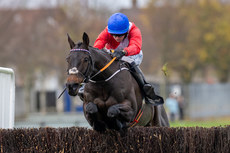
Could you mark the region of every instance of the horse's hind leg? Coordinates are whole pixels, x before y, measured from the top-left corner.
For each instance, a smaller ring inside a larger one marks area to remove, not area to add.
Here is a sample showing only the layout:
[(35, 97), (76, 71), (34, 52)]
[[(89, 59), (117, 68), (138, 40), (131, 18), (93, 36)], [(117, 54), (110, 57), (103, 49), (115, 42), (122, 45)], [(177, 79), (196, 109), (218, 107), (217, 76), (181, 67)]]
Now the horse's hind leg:
[(154, 106), (154, 111), (153, 109), (154, 113), (153, 111), (154, 115), (154, 117), (152, 122), (153, 126), (163, 126), (168, 127), (170, 126), (169, 123), (167, 115), (163, 106), (164, 105), (157, 105), (159, 106)]

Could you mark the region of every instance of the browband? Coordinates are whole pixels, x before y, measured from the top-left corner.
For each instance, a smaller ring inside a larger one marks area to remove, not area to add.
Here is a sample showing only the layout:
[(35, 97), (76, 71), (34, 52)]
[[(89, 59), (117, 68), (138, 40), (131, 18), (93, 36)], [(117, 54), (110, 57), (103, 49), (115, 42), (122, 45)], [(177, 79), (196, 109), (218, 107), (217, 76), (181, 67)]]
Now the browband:
[(82, 51), (87, 52), (90, 54), (89, 50), (85, 49), (71, 49), (70, 52), (78, 51)]

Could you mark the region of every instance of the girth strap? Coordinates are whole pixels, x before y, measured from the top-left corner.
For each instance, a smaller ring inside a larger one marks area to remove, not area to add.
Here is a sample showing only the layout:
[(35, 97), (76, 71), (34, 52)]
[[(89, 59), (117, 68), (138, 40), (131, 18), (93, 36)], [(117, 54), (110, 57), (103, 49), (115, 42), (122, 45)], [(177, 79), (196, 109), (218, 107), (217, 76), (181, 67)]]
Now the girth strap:
[(134, 127), (139, 121), (143, 113), (143, 108), (142, 110), (143, 106), (139, 111), (135, 118), (132, 122), (129, 123), (128, 127)]

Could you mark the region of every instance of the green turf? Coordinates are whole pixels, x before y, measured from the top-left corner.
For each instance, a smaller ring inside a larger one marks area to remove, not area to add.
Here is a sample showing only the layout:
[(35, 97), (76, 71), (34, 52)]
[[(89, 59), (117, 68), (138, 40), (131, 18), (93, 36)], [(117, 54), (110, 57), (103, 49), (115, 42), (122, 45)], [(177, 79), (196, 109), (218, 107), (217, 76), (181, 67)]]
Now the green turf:
[(230, 125), (230, 120), (212, 120), (196, 121), (189, 121), (185, 120), (187, 121), (180, 121), (170, 122), (170, 127), (197, 127), (195, 126), (202, 127), (212, 127), (223, 126)]

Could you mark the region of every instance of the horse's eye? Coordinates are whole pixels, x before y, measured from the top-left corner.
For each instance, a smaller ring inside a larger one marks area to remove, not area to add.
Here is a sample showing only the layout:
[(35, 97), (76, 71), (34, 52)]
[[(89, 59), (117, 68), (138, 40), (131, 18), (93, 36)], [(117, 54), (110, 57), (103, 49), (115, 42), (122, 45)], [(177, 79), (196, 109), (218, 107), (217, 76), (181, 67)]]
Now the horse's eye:
[(86, 57), (84, 58), (84, 62), (88, 62), (89, 59)]

